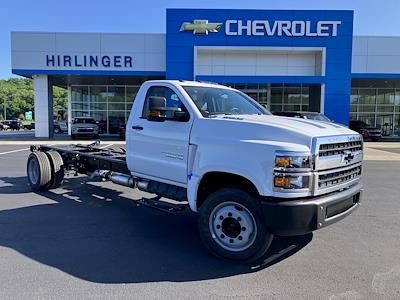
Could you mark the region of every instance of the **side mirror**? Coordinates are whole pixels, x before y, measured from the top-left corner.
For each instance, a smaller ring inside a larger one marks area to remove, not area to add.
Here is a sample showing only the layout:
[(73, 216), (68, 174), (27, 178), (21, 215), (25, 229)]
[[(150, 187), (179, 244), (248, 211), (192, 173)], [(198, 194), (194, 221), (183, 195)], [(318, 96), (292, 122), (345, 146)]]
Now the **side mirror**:
[(188, 112), (180, 110), (182, 108), (172, 107), (166, 107), (166, 98), (164, 97), (151, 96), (148, 100), (148, 105), (147, 120), (152, 121), (156, 121), (161, 122), (166, 120), (187, 121), (189, 116)]

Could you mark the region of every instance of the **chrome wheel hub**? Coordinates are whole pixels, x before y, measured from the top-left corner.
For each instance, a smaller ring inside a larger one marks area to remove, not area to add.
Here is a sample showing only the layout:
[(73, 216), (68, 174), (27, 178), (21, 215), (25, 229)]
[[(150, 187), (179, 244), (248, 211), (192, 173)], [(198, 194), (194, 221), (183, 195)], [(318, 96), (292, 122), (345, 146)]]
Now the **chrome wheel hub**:
[(257, 226), (254, 217), (249, 210), (239, 203), (233, 202), (224, 202), (215, 207), (210, 215), (209, 226), (213, 239), (223, 248), (229, 251), (235, 251), (233, 252), (243, 251), (250, 247), (254, 242), (257, 232)]

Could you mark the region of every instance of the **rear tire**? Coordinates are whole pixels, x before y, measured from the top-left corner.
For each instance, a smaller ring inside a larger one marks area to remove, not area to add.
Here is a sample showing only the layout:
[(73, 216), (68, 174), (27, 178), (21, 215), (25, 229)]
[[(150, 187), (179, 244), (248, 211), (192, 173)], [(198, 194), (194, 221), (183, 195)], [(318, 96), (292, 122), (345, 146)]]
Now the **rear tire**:
[(28, 181), (30, 186), (33, 191), (46, 190), (48, 189), (51, 183), (51, 167), (50, 162), (47, 156), (44, 152), (34, 152), (29, 155), (27, 165), (27, 173)]
[(47, 155), (51, 165), (51, 181), (49, 187), (49, 189), (53, 189), (57, 188), (62, 185), (63, 180), (64, 178), (64, 163), (61, 155), (56, 151), (50, 151), (46, 152), (46, 156)]
[(273, 236), (267, 229), (265, 225), (264, 218), (258, 199), (244, 189), (234, 188), (222, 188), (209, 195), (200, 209), (199, 213), (198, 226), (201, 239), (208, 250), (217, 257), (221, 257), (232, 260), (247, 262), (251, 262), (255, 261), (265, 254), (271, 243)]

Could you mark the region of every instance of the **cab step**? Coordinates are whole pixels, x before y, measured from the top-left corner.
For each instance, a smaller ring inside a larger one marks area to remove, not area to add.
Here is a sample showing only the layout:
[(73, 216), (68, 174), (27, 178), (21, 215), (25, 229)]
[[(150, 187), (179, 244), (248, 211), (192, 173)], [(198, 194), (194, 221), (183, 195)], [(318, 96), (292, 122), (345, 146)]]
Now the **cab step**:
[(139, 200), (137, 200), (138, 204), (143, 206), (157, 210), (163, 212), (171, 214), (178, 213), (183, 211), (190, 206), (187, 204), (176, 204), (160, 200), (159, 201), (160, 197), (156, 196), (158, 197), (150, 198), (144, 198), (144, 197)]

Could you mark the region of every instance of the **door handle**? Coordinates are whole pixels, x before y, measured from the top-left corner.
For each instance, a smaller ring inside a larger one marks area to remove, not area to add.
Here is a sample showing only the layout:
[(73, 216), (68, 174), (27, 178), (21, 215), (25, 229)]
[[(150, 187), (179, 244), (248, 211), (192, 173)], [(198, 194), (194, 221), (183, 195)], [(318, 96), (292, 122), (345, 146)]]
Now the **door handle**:
[(132, 129), (137, 130), (143, 130), (143, 127), (138, 125), (134, 125), (133, 127), (132, 125)]

